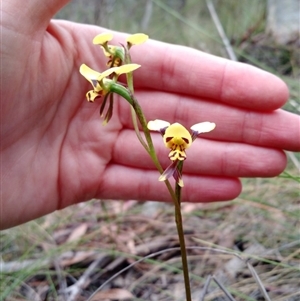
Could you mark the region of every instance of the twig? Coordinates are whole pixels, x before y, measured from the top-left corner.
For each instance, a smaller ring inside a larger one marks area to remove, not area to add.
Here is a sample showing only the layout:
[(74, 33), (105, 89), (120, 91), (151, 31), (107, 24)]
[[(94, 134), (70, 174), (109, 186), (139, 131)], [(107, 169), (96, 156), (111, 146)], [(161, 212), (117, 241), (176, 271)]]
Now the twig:
[(300, 164), (293, 152), (287, 151), (286, 152), (287, 154), (297, 169), (299, 172), (300, 170)]
[[(219, 19), (214, 6), (211, 0), (206, 0), (207, 6), (208, 8), (214, 23), (221, 38), (228, 55), (231, 60), (236, 61), (237, 61), (237, 58), (231, 45), (226, 35), (222, 25)], [(286, 151), (287, 154), (298, 170), (300, 170), (300, 164), (295, 155), (291, 152)], [(294, 101), (290, 100), (290, 102), (294, 107), (298, 108), (300, 106)]]
[(141, 28), (142, 32), (144, 32), (148, 29), (149, 23), (150, 20), (152, 15), (153, 9), (153, 4), (152, 0), (147, 0), (146, 7), (145, 5), (144, 15), (141, 24)]
[(38, 294), (31, 286), (26, 283), (22, 281), (21, 284), (25, 290), (27, 290), (26, 294), (25, 292), (26, 298), (28, 298), (29, 300), (36, 301), (42, 301), (41, 297)]
[(212, 276), (212, 278), (219, 287), (225, 294), (229, 299), (231, 301), (237, 301), (234, 298), (224, 286), (217, 280), (215, 276)]
[(248, 267), (252, 275), (259, 287), (265, 299), (265, 300), (270, 301), (271, 301), (270, 297), (269, 297), (265, 288), (258, 275), (253, 267), (250, 263), (249, 261), (245, 262), (247, 263), (247, 267)]
[(8, 262), (0, 261), (1, 269), (1, 273), (10, 273), (17, 272), (21, 270), (30, 269), (40, 268), (44, 266), (48, 266), (51, 262), (52, 261), (48, 259), (46, 260), (30, 260), (18, 261), (14, 261)]
[(211, 281), (212, 277), (213, 276), (209, 275), (206, 280), (205, 284), (203, 288), (202, 293), (200, 296), (200, 301), (204, 301), (205, 296), (206, 294)]
[(60, 265), (58, 259), (53, 259), (53, 265), (55, 269), (57, 275), (57, 279), (59, 284), (59, 290), (63, 292), (61, 298), (62, 296), (62, 300), (65, 301), (67, 300), (66, 287), (67, 289), (67, 283)]
[(285, 249), (294, 247), (300, 245), (300, 240), (295, 240), (297, 241), (293, 241), (289, 243), (283, 245), (277, 248), (279, 249), (276, 250), (280, 251), (285, 250)]
[(297, 111), (298, 115), (300, 112), (300, 104), (296, 101), (294, 99), (290, 99), (289, 102), (290, 105), (294, 107), (293, 108)]
[(106, 254), (102, 254), (93, 262), (88, 267), (83, 274), (76, 283), (66, 289), (65, 292), (69, 294), (69, 296), (68, 301), (75, 301), (78, 295), (84, 287), (85, 288), (89, 283), (92, 275), (98, 267), (99, 265), (107, 256)]
[(234, 61), (237, 61), (237, 58), (230, 43), (228, 38), (227, 37), (220, 21), (217, 14), (213, 4), (211, 0), (206, 0), (206, 3), (212, 18), (214, 23), (221, 38), (225, 48), (227, 52), (230, 59)]
[[(180, 247), (173, 247), (175, 248), (170, 248), (166, 249), (153, 253), (141, 258), (119, 271), (104, 282), (87, 300), (87, 301), (91, 301), (94, 296), (101, 290), (110, 282), (126, 271), (128, 270), (137, 264), (147, 259), (153, 258), (166, 252), (176, 251), (180, 251)], [(220, 253), (229, 254), (237, 257), (243, 260), (237, 253), (224, 250), (220, 249), (214, 249), (210, 247), (203, 247), (194, 246), (190, 247), (186, 247), (187, 250), (208, 250)]]

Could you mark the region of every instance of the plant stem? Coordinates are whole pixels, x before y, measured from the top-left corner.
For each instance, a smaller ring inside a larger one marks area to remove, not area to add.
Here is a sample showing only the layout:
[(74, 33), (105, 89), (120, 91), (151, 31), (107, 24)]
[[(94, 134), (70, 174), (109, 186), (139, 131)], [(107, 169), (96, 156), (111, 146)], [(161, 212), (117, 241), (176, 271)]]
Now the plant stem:
[[(133, 124), (136, 134), (140, 142), (149, 154), (150, 154), (149, 149), (143, 138), (140, 133), (137, 121), (137, 117), (136, 112), (132, 104), (130, 107)], [(128, 88), (132, 95), (134, 95), (134, 91), (133, 78), (132, 72), (130, 72), (126, 74), (127, 84)], [(129, 50), (125, 48), (125, 62), (126, 64), (130, 64), (131, 63), (131, 59), (130, 55)]]
[[(192, 301), (191, 296), (191, 291), (189, 277), (189, 272), (187, 259), (187, 255), (185, 243), (183, 227), (181, 209), (181, 188), (176, 182), (175, 190), (175, 194), (174, 192), (169, 182), (170, 181), (164, 181), (171, 195), (174, 202), (175, 212), (175, 218), (181, 251), (181, 254), (183, 270), (185, 286), (186, 296), (186, 301)], [(136, 100), (133, 97), (133, 107), (138, 117), (143, 129), (149, 149), (149, 153), (155, 165), (162, 174), (163, 170), (156, 155), (156, 153), (152, 141), (150, 133), (147, 127), (147, 123), (141, 108)], [(178, 169), (181, 175), (182, 172), (183, 162), (178, 163)]]
[[(132, 95), (130, 101), (132, 118), (135, 131), (139, 140), (149, 154), (156, 167), (161, 174), (163, 173), (163, 169), (161, 166), (156, 154), (150, 133), (148, 128), (146, 119), (138, 102), (134, 97), (134, 93), (133, 78), (132, 72), (127, 74), (127, 82), (128, 88)], [(175, 193), (171, 186), (170, 182), (166, 179), (165, 183), (174, 203), (175, 213), (175, 218), (181, 251), (181, 254), (183, 270), (185, 286), (186, 296), (186, 301), (192, 301), (191, 294), (188, 265), (186, 248), (185, 243), (183, 227), (181, 209), (181, 187), (176, 183), (175, 189)], [(137, 118), (138, 118), (145, 136), (147, 145), (140, 134), (137, 122)], [(131, 63), (130, 55), (128, 50), (125, 50), (125, 59), (126, 63)], [(181, 175), (182, 172), (183, 162), (178, 163), (178, 169)]]
[[(181, 210), (181, 191), (182, 187), (176, 182), (175, 187), (175, 191), (177, 206), (175, 206), (175, 218), (180, 245), (181, 252), (182, 264), (184, 277), (186, 296), (186, 301), (191, 301), (191, 292), (189, 274), (189, 273), (186, 248), (184, 236), (182, 217)], [(183, 162), (182, 160), (178, 165), (177, 167), (180, 174), (182, 174)]]

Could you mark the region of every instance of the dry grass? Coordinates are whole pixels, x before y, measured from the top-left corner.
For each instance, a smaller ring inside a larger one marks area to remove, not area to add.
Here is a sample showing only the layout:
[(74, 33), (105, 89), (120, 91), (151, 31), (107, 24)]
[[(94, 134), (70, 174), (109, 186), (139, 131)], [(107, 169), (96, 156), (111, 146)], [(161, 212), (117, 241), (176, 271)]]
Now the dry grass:
[[(16, 228), (2, 232), (2, 271), (1, 288), (2, 300), (86, 300), (105, 281), (140, 258), (156, 252), (161, 252), (152, 258), (138, 263), (127, 270), (105, 285), (105, 290), (101, 290), (93, 300), (184, 300), (184, 290), (182, 278), (181, 263), (172, 205), (151, 202), (142, 204), (134, 201), (109, 201), (93, 200), (87, 203), (74, 206)], [(239, 254), (243, 259), (249, 259), (273, 301), (286, 300), (299, 300), (300, 256), (299, 221), (299, 183), (293, 179), (246, 179), (244, 193), (233, 202), (208, 204), (183, 204), (184, 226), (189, 256), (192, 288), (194, 300), (199, 300), (207, 277), (212, 274), (229, 290), (236, 300), (263, 300), (258, 286), (244, 262), (238, 259), (233, 253)], [(210, 285), (205, 300), (226, 300), (223, 292), (214, 285)], [(228, 251), (220, 253), (214, 249)], [(162, 251), (169, 248), (174, 248), (168, 251)]]

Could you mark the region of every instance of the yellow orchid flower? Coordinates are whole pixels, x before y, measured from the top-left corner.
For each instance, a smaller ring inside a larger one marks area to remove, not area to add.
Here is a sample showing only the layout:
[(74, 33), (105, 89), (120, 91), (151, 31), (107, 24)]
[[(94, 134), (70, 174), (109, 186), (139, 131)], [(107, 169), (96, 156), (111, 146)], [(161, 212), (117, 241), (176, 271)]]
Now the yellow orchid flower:
[(92, 84), (93, 88), (93, 90), (88, 91), (86, 94), (87, 100), (90, 102), (94, 102), (97, 97), (100, 97), (106, 95), (109, 91), (109, 85), (111, 80), (105, 78), (113, 73), (114, 73), (114, 68), (109, 69), (105, 71), (102, 73), (100, 73), (92, 69), (83, 63), (78, 71)]
[[(137, 64), (129, 64), (123, 65), (119, 67), (114, 67), (107, 70), (101, 73), (94, 70), (84, 64), (82, 64), (79, 70), (82, 75), (92, 84), (93, 90), (88, 91), (86, 95), (89, 102), (93, 102), (98, 97), (100, 97), (106, 94), (110, 91), (110, 86), (112, 83), (116, 83), (118, 76), (131, 72), (139, 68), (141, 66)], [(117, 75), (113, 79), (109, 79), (105, 78), (113, 74)]]
[(118, 77), (122, 74), (124, 74), (132, 72), (141, 66), (137, 64), (129, 64), (123, 65), (119, 67), (114, 67), (107, 70), (101, 73), (94, 70), (82, 63), (79, 70), (81, 74), (90, 82), (93, 87), (94, 88), (86, 93), (86, 97), (89, 102), (94, 102), (96, 98), (104, 96), (103, 102), (100, 107), (100, 116), (103, 117), (103, 113), (105, 106), (107, 102), (108, 96), (110, 96), (109, 101), (109, 107), (105, 116), (104, 121), (104, 125), (108, 122), (112, 116), (113, 110), (113, 93), (116, 93), (122, 96), (127, 100), (131, 100), (130, 92), (123, 86), (117, 83)]
[(110, 58), (107, 64), (110, 67), (114, 67), (121, 66), (124, 60), (125, 53), (124, 48), (124, 47), (120, 46), (108, 45), (108, 42), (112, 40), (114, 36), (110, 33), (104, 33), (97, 35), (93, 40), (93, 44), (102, 46), (103, 51), (105, 56), (109, 57)]
[[(110, 45), (107, 43), (113, 39), (113, 35), (110, 33), (103, 33), (98, 35), (93, 39), (93, 44), (101, 46), (103, 50), (105, 57), (106, 55), (109, 59), (108, 63), (106, 64), (110, 67), (117, 67), (122, 65), (124, 61), (125, 57), (125, 53), (126, 51), (124, 47), (120, 46)], [(138, 45), (143, 43), (148, 39), (148, 35), (142, 33), (138, 33), (130, 36), (126, 39), (127, 43), (127, 50), (128, 50), (134, 45)]]
[(203, 122), (196, 124), (191, 127), (192, 133), (191, 133), (183, 126), (179, 123), (175, 123), (171, 124), (168, 122), (161, 120), (155, 120), (153, 121), (149, 121), (147, 126), (149, 130), (157, 131), (161, 133), (166, 147), (171, 150), (169, 154), (169, 157), (172, 162), (163, 173), (159, 178), (159, 181), (164, 181), (173, 176), (179, 186), (183, 187), (183, 183), (179, 169), (178, 171), (178, 166), (179, 162), (186, 159), (186, 155), (185, 150), (189, 148), (194, 140), (195, 140), (200, 133), (210, 132), (215, 128), (216, 124), (209, 122)]
[(94, 87), (95, 89), (95, 85), (94, 83), (95, 81), (100, 82), (103, 78), (107, 77), (113, 73), (114, 73), (117, 68), (111, 68), (101, 73), (92, 69), (85, 64), (82, 64), (80, 67), (79, 71)]
[(176, 160), (180, 160), (181, 161), (186, 159), (185, 149), (186, 149), (190, 146), (192, 142), (192, 138), (188, 130), (180, 124), (178, 123), (174, 123), (167, 128), (163, 137), (165, 145), (167, 148), (171, 149), (171, 152), (169, 153), (169, 157), (172, 161)]

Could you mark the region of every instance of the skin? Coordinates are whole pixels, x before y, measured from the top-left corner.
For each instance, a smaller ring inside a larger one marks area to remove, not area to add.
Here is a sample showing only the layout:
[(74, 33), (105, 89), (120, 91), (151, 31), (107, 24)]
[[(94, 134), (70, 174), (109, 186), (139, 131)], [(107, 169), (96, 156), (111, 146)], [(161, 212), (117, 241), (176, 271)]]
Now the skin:
[[(157, 180), (159, 175), (137, 139), (132, 128), (129, 106), (125, 100), (116, 98), (113, 119), (103, 128), (99, 115), (100, 99), (91, 104), (85, 100), (85, 93), (92, 87), (78, 72), (80, 65), (84, 63), (99, 71), (105, 70), (105, 59), (99, 47), (92, 44), (92, 38), (106, 29), (63, 21), (50, 21), (53, 16), (68, 0), (28, 0), (24, 6), (17, 0), (2, 0), (1, 41), (1, 229), (17, 225), (79, 202), (95, 198), (111, 199), (170, 200), (164, 184)], [(183, 177), (184, 181), (183, 201), (202, 202), (230, 200), (238, 196), (241, 190), (240, 177), (269, 177), (277, 175), (285, 168), (286, 158), (283, 150), (299, 151), (299, 117), (278, 109), (288, 100), (288, 89), (282, 81), (273, 75), (250, 66), (230, 61), (191, 49), (149, 40), (141, 46), (134, 46), (131, 53), (134, 62), (143, 66), (134, 73), (136, 97), (141, 104), (148, 120), (162, 119), (171, 123), (178, 122), (188, 128), (197, 122), (208, 121), (215, 122), (217, 126), (215, 130), (198, 138), (187, 151)], [(153, 139), (163, 167), (169, 166), (168, 153), (159, 134), (153, 133)], [(125, 34), (115, 33), (113, 43), (124, 42)]]

